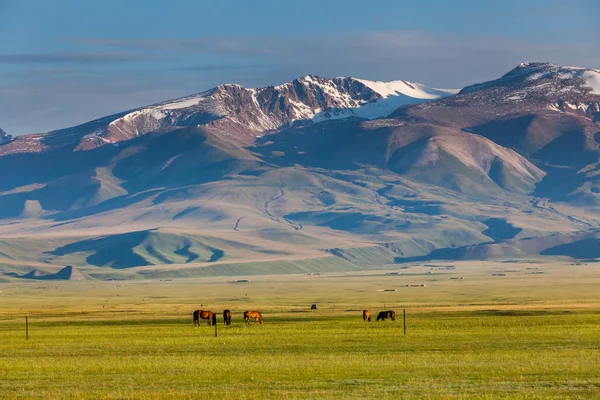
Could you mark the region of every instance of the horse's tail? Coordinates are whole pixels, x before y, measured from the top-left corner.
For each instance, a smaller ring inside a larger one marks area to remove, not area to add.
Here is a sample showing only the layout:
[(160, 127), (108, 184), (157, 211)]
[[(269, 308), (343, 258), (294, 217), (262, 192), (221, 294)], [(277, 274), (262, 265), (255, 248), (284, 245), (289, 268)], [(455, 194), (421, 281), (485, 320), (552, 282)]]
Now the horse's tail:
[(369, 314), (367, 321), (368, 319), (368, 322), (371, 322), (371, 317)]
[(261, 313), (257, 311), (258, 316), (259, 320), (260, 325), (261, 324), (263, 323), (263, 319), (261, 314), (259, 314)]
[(391, 313), (391, 317), (392, 321), (395, 321), (395, 313), (393, 310)]

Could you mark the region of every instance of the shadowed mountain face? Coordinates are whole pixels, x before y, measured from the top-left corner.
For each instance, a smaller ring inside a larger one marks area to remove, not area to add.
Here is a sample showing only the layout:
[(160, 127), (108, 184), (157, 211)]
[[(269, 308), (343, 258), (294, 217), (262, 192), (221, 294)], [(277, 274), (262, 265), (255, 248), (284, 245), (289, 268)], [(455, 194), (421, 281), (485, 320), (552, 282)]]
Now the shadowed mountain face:
[(41, 280), (61, 280), (80, 281), (90, 279), (86, 274), (71, 266), (67, 266), (54, 273), (38, 270), (34, 270), (22, 276), (22, 278), (26, 279)]
[(175, 262), (188, 263), (194, 261), (215, 262), (222, 258), (225, 253), (221, 250), (205, 246), (197, 240), (184, 236), (178, 236), (161, 233), (154, 231), (139, 231), (78, 241), (55, 249), (48, 254), (59, 257), (76, 253), (88, 253), (86, 260), (87, 264), (103, 267), (108, 266), (115, 269), (129, 268), (133, 267), (158, 264), (170, 264)]
[(6, 143), (12, 139), (12, 136), (7, 133), (2, 129), (0, 127), (0, 144)]
[(488, 226), (488, 229), (484, 230), (482, 233), (497, 241), (508, 239), (512, 239), (524, 229), (515, 227), (504, 219), (496, 218), (491, 218), (481, 222)]
[(13, 138), (0, 135), (0, 260), (67, 265), (111, 271), (136, 271), (139, 267), (177, 265), (178, 276), (193, 274), (189, 268), (255, 261), (326, 259), (339, 258), (340, 266), (373, 265), (398, 261), (444, 258), (486, 258), (550, 255), (590, 258), (593, 232), (600, 226), (599, 205), (600, 72), (542, 63), (523, 63), (497, 80), (467, 87), (458, 94), (403, 81), (375, 82), (346, 77), (331, 79), (307, 76), (277, 87), (247, 89), (237, 85), (224, 85), (201, 94), (117, 114), (74, 127), (45, 134)]

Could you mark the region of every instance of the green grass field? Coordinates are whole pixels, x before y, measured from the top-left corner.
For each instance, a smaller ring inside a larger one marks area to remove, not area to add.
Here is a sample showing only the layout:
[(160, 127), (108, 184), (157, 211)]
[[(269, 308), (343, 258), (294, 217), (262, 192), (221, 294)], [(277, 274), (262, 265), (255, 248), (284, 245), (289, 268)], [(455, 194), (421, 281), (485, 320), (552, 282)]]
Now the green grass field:
[[(373, 272), (330, 276), (284, 276), (258, 277), (243, 285), (224, 278), (159, 282), (47, 282), (0, 284), (0, 398), (249, 398), (600, 398), (600, 295), (596, 290), (600, 267), (590, 266), (574, 269), (559, 265), (539, 266), (547, 275), (526, 275), (528, 264), (503, 266), (515, 272), (494, 280), (489, 275), (503, 265), (488, 265), (483, 268), (467, 263), (458, 265), (456, 271), (428, 273), (422, 266), (409, 268), (402, 277)], [(232, 326), (224, 327), (221, 318), (216, 339), (213, 326), (192, 326), (191, 310), (202, 307), (219, 311), (229, 307), (235, 316)], [(389, 308), (397, 311), (396, 321), (364, 323), (360, 316), (364, 306), (373, 312)], [(249, 307), (262, 310), (265, 325), (244, 326), (241, 313)], [(407, 308), (407, 334), (403, 335), (402, 308)], [(425, 281), (426, 287), (406, 288), (405, 283)], [(29, 318), (29, 340), (25, 340), (24, 315)], [(318, 311), (308, 310), (312, 302), (318, 303)], [(465, 280), (449, 280), (459, 273)], [(377, 291), (392, 286), (396, 292)]]

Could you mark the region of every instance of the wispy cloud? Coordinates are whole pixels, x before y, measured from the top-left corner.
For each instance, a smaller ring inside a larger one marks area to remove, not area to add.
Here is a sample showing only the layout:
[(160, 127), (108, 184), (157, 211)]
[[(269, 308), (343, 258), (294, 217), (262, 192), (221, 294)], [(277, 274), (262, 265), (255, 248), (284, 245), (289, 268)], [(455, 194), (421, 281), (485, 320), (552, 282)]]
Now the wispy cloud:
[(269, 65), (265, 64), (236, 64), (231, 63), (227, 64), (210, 64), (190, 65), (181, 67), (173, 68), (173, 71), (205, 72), (233, 71), (245, 70), (258, 69), (269, 67)]
[(311, 72), (327, 75), (359, 75), (365, 77), (383, 79), (411, 79), (437, 85), (458, 86), (490, 78), (525, 60), (539, 60), (593, 67), (600, 67), (600, 46), (597, 42), (583, 40), (577, 43), (563, 44), (548, 42), (534, 42), (503, 38), (479, 37), (444, 36), (420, 32), (391, 31), (386, 32), (368, 32), (363, 34), (313, 37), (283, 37), (279, 36), (221, 37), (189, 39), (124, 40), (106, 39), (80, 39), (79, 43), (104, 48), (196, 54), (232, 59), (242, 65), (247, 60), (275, 65), (294, 71)]
[[(250, 87), (279, 84), (309, 73), (330, 77), (343, 75), (382, 80), (402, 79), (426, 84), (433, 87), (456, 88), (496, 78), (523, 61), (548, 61), (560, 64), (600, 68), (600, 44), (584, 37), (579, 41), (567, 44), (551, 42), (522, 41), (509, 38), (444, 36), (421, 32), (389, 31), (348, 35), (298, 36), (294, 37), (266, 36), (142, 40), (122, 39), (79, 39), (73, 44), (87, 52), (0, 55), (0, 64), (5, 63), (8, 73), (21, 73), (19, 77), (11, 76), (0, 79), (0, 125), (11, 133), (37, 132), (68, 126), (127, 109), (205, 90), (222, 83), (237, 83)], [(8, 69), (8, 63), (20, 67)]]
[(14, 54), (0, 54), (0, 63), (7, 64), (107, 64), (142, 61), (152, 59), (148, 55), (132, 54), (120, 52), (57, 52), (55, 53)]

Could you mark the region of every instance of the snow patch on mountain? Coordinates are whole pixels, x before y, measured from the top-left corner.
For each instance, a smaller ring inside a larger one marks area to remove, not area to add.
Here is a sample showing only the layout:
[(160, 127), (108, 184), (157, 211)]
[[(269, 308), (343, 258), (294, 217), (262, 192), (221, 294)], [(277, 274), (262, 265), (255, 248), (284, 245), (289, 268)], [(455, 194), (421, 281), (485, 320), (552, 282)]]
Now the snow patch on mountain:
[(592, 89), (591, 93), (596, 95), (600, 95), (600, 71), (596, 70), (589, 70), (585, 72), (584, 72), (582, 76), (585, 81), (585, 85), (591, 88)]
[(162, 110), (172, 110), (183, 109), (195, 106), (205, 98), (201, 97), (193, 96), (195, 97), (186, 98), (176, 101), (169, 103), (163, 104), (156, 107), (157, 109)]
[(403, 95), (417, 99), (426, 99), (431, 100), (459, 93), (459, 89), (440, 89), (430, 88), (424, 85), (417, 83), (413, 83), (401, 80), (385, 82), (379, 81), (372, 81), (360, 79), (355, 79), (360, 82), (385, 98), (392, 96), (398, 96)]
[[(598, 70), (576, 67), (560, 66), (548, 63), (533, 63), (527, 62), (521, 64), (506, 76), (521, 74), (527, 74), (526, 81), (548, 80), (563, 81), (577, 80), (586, 88), (591, 89), (590, 93), (596, 95), (600, 95), (600, 71)], [(575, 90), (575, 87), (571, 86), (563, 89), (563, 92)], [(543, 85), (534, 86), (535, 89), (543, 89)], [(551, 83), (546, 83), (546, 85), (551, 85)]]
[[(349, 78), (354, 80), (377, 94), (379, 98), (372, 101), (357, 101), (345, 93), (338, 95), (340, 106), (335, 110), (324, 110), (320, 112), (316, 110), (312, 121), (319, 122), (329, 119), (341, 119), (351, 117), (351, 116), (368, 119), (375, 119), (387, 116), (401, 106), (429, 101), (453, 95), (458, 93), (460, 89), (440, 89), (430, 88), (424, 85), (417, 83), (413, 83), (401, 80), (386, 82)], [(331, 94), (335, 95), (332, 90)]]

